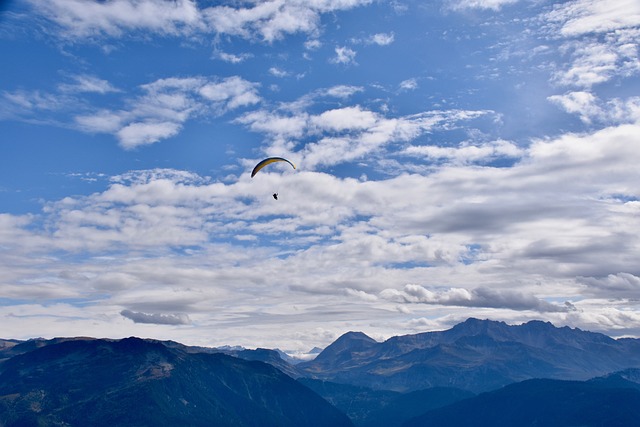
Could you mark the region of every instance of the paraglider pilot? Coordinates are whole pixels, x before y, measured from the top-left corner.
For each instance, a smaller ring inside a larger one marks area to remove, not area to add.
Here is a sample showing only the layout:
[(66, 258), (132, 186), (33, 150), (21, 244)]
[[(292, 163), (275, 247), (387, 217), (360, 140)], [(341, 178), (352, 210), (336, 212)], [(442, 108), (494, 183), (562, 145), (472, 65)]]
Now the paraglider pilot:
[[(251, 173), (252, 179), (256, 174), (259, 171), (264, 167), (272, 163), (282, 161), (290, 164), (294, 170), (297, 167), (290, 161), (284, 158), (280, 157), (268, 157), (257, 164), (254, 168)], [(273, 198), (278, 201), (278, 193), (273, 193)]]

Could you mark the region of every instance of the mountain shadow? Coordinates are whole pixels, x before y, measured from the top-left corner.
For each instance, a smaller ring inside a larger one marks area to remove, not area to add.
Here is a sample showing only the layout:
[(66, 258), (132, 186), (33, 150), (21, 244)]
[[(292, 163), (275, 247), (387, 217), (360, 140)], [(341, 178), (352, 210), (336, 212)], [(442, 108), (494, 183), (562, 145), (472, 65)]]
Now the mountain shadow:
[(385, 390), (375, 390), (364, 387), (355, 386), (305, 378), (300, 378), (299, 381), (310, 388), (348, 416), (357, 427), (399, 427), (406, 421), (424, 413), (428, 410), (445, 406), (460, 400), (474, 396), (474, 394), (463, 390), (451, 388), (436, 388), (406, 393), (402, 393)]
[(432, 410), (403, 424), (404, 427), (538, 427), (626, 427), (639, 425), (640, 415), (640, 390), (633, 388), (619, 388), (588, 381), (584, 382), (541, 379), (533, 379), (506, 386), (498, 390), (481, 394), (475, 397), (460, 401), (448, 406)]

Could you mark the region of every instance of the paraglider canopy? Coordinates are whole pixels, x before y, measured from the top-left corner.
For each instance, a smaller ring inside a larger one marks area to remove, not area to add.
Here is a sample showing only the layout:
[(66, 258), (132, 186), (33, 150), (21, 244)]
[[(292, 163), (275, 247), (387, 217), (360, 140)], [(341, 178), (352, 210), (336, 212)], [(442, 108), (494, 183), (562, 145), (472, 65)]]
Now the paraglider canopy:
[(251, 174), (252, 179), (262, 168), (263, 168), (268, 165), (275, 162), (279, 162), (282, 161), (290, 164), (293, 168), (294, 169), (296, 169), (295, 165), (290, 161), (282, 157), (269, 157), (259, 162), (254, 168)]

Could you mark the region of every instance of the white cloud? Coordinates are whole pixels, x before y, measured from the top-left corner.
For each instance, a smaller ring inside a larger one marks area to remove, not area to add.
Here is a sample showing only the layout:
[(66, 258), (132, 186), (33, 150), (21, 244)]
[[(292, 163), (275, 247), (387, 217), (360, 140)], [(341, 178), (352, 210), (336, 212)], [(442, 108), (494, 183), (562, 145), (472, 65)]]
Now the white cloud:
[(386, 46), (391, 44), (395, 41), (395, 36), (393, 32), (389, 33), (377, 33), (367, 37), (363, 39), (356, 38), (352, 39), (352, 43), (356, 43), (358, 44), (363, 43), (369, 45), (373, 44), (381, 46)]
[(60, 91), (71, 92), (83, 92), (104, 94), (111, 92), (116, 92), (120, 91), (109, 82), (92, 75), (76, 75), (71, 78), (76, 81), (72, 84), (60, 84)]
[(330, 62), (337, 64), (349, 65), (350, 64), (356, 64), (355, 60), (356, 52), (352, 49), (348, 47), (344, 46), (337, 46), (335, 49), (336, 56), (331, 59)]
[(395, 37), (393, 33), (378, 33), (370, 37), (370, 42), (381, 46), (385, 46), (390, 44), (394, 42)]
[(311, 126), (319, 127), (321, 131), (337, 132), (369, 129), (379, 120), (376, 114), (370, 111), (363, 110), (360, 106), (332, 110), (328, 110), (316, 116), (311, 117), (310, 122)]
[(202, 11), (203, 18), (214, 31), (229, 34), (236, 35), (247, 38), (258, 37), (267, 42), (272, 42), (281, 38), (285, 35), (300, 32), (311, 34), (317, 33), (320, 20), (320, 14), (335, 11), (349, 9), (370, 3), (370, 0), (337, 1), (315, 1), (307, 2), (275, 0), (257, 4), (252, 7), (240, 8), (235, 8), (227, 6), (220, 6), (207, 8)]
[(564, 40), (562, 50), (570, 55), (571, 59), (566, 66), (556, 72), (554, 77), (556, 81), (563, 85), (570, 85), (582, 88), (588, 88), (615, 78), (629, 77), (640, 72), (640, 63), (638, 59), (637, 39), (640, 31), (640, 6), (636, 0), (615, 0), (605, 3), (595, 0), (576, 0), (555, 6), (551, 12), (542, 15), (542, 19), (549, 23), (548, 32), (549, 37), (559, 37)]
[(605, 103), (590, 92), (579, 91), (577, 92), (570, 92), (563, 95), (555, 95), (547, 98), (552, 102), (558, 105), (569, 113), (578, 115), (582, 121), (588, 124), (594, 123), (615, 124), (636, 123), (640, 122), (640, 97), (631, 97), (626, 100), (615, 98)]
[(320, 40), (316, 39), (310, 39), (312, 40), (307, 40), (304, 44), (305, 48), (308, 50), (314, 50), (318, 49), (322, 46), (322, 42)]
[(518, 0), (448, 0), (448, 7), (453, 10), (460, 11), (468, 9), (489, 9), (494, 11), (498, 11), (501, 8), (506, 5), (513, 4), (518, 2)]
[(219, 59), (225, 62), (236, 64), (241, 63), (252, 57), (253, 55), (248, 53), (240, 54), (235, 54), (224, 52), (218, 51), (214, 53), (214, 57)]
[[(298, 155), (302, 156), (305, 169), (312, 170), (321, 165), (327, 166), (364, 158), (392, 142), (408, 141), (434, 129), (452, 127), (458, 122), (475, 119), (492, 113), (488, 111), (435, 111), (395, 118), (387, 118), (377, 113), (357, 106), (327, 110), (315, 115), (296, 111), (291, 115), (260, 111), (245, 114), (237, 121), (248, 126), (251, 130), (268, 134), (272, 143), (265, 151), (290, 150), (286, 145), (282, 147), (281, 142), (290, 138), (301, 138), (309, 141)], [(499, 148), (505, 155), (511, 149), (503, 143)]]
[(199, 88), (199, 93), (206, 99), (218, 103), (223, 110), (229, 109), (233, 109), (246, 106), (254, 105), (260, 102), (260, 97), (257, 91), (258, 85), (237, 76), (233, 76), (224, 79), (218, 82), (208, 82)]
[(214, 33), (238, 36), (249, 39), (260, 39), (269, 43), (279, 40), (286, 35), (300, 32), (313, 35), (319, 31), (320, 19), (321, 14), (350, 9), (371, 3), (371, 0), (327, 1), (272, 0), (253, 4), (246, 7), (235, 7), (224, 5), (201, 8), (196, 1), (190, 0), (167, 1), (163, 0), (115, 0), (107, 2), (89, 2), (78, 0), (53, 0), (44, 4), (35, 0), (29, 0), (34, 12), (55, 23), (61, 31), (61, 36), (78, 40), (83, 40), (100, 37), (121, 37), (129, 32), (142, 31), (171, 36), (188, 36)]
[(590, 123), (592, 118), (600, 113), (600, 109), (596, 105), (596, 98), (592, 93), (583, 91), (571, 92), (564, 95), (555, 95), (548, 98), (550, 101), (560, 105), (565, 110), (570, 113), (579, 114), (581, 118), (584, 122)]
[(82, 131), (110, 133), (116, 135), (123, 149), (131, 149), (155, 143), (178, 134), (185, 122), (206, 112), (216, 115), (221, 115), (231, 110), (254, 105), (261, 101), (256, 84), (235, 76), (222, 79), (195, 77), (160, 79), (140, 86), (141, 96), (122, 100), (128, 107), (115, 110), (102, 110), (77, 114), (74, 118), (76, 124)]
[(37, 90), (31, 91), (18, 90), (11, 92), (7, 91), (3, 93), (2, 105), (0, 103), (0, 113), (3, 117), (10, 118), (22, 118), (28, 120), (39, 121), (45, 121), (47, 120), (37, 119), (38, 114), (62, 111), (67, 110), (72, 102), (65, 94), (58, 95), (46, 93)]
[(418, 88), (418, 83), (417, 79), (413, 78), (412, 79), (408, 79), (403, 81), (399, 84), (401, 90), (414, 90)]
[(467, 143), (463, 143), (456, 147), (428, 146), (411, 146), (406, 148), (404, 153), (413, 156), (423, 156), (431, 159), (435, 161), (444, 160), (456, 164), (467, 164), (475, 162), (488, 162), (503, 158), (508, 158), (519, 159), (524, 154), (523, 150), (510, 141), (498, 140), (477, 145)]
[(573, 55), (575, 59), (571, 64), (570, 68), (557, 73), (556, 78), (560, 84), (588, 88), (594, 85), (608, 81), (619, 69), (617, 63), (619, 59), (615, 49), (610, 45), (599, 43), (592, 43), (588, 44), (576, 44)]
[[(562, 324), (627, 333), (640, 330), (640, 320), (629, 312), (629, 300), (637, 284), (640, 217), (638, 125), (624, 125), (586, 134), (540, 140), (521, 150), (520, 160), (508, 168), (478, 167), (464, 163), (440, 165), (427, 175), (403, 174), (390, 179), (358, 181), (302, 169), (291, 174), (267, 173), (258, 181), (245, 175), (230, 184), (214, 183), (188, 172), (168, 170), (136, 171), (114, 178), (109, 188), (88, 196), (69, 197), (47, 205), (41, 227), (35, 217), (0, 216), (0, 268), (5, 296), (18, 300), (37, 297), (48, 305), (13, 306), (0, 312), (9, 328), (21, 323), (21, 331), (44, 334), (42, 318), (78, 316), (67, 326), (69, 333), (148, 334), (151, 323), (132, 323), (120, 315), (123, 310), (150, 316), (147, 320), (167, 320), (156, 315), (174, 316), (183, 312), (192, 323), (168, 325), (153, 330), (155, 336), (185, 341), (200, 340), (208, 327), (223, 332), (215, 338), (228, 345), (240, 336), (246, 345), (274, 344), (272, 331), (294, 321), (305, 331), (321, 327), (339, 335), (348, 321), (354, 328), (371, 328), (372, 317), (387, 325), (374, 328), (379, 333), (395, 334), (412, 331), (423, 317), (444, 327), (472, 315), (510, 321), (541, 317)], [(318, 342), (317, 334), (303, 338), (292, 330), (278, 338), (291, 349)], [(87, 302), (81, 311), (54, 304), (64, 298), (81, 298)], [(282, 200), (271, 204), (272, 187), (280, 187)], [(607, 297), (606, 309), (584, 297)], [(239, 333), (253, 324), (250, 334)], [(419, 320), (409, 323), (407, 313)]]
[(598, 0), (576, 0), (564, 3), (555, 6), (553, 11), (546, 16), (553, 21), (562, 23), (561, 32), (563, 36), (571, 37), (594, 33), (610, 32), (616, 30), (640, 26), (640, 4), (634, 0), (611, 0), (606, 3)]
[[(328, 65), (306, 61), (313, 55), (333, 56), (332, 43), (350, 43), (323, 32), (334, 27), (348, 28), (337, 13), (328, 21), (323, 14), (369, 4), (362, 1), (284, 1), (242, 2), (205, 8), (202, 3), (141, 1), (84, 2), (55, 0), (39, 8), (58, 24), (47, 33), (73, 38), (64, 53), (83, 58), (85, 40), (118, 49), (103, 58), (109, 61), (149, 40), (160, 43), (164, 36), (179, 37), (169, 43), (224, 61), (209, 62), (204, 71), (219, 67), (221, 76), (155, 73), (151, 79), (126, 75), (146, 84), (130, 87), (119, 73), (95, 75), (88, 60), (77, 64), (79, 72), (62, 72), (63, 84), (51, 84), (52, 90), (8, 89), (2, 95), (1, 116), (114, 135), (125, 148), (141, 147), (177, 135), (194, 120), (229, 122), (260, 134), (262, 147), (228, 147), (227, 156), (288, 155), (300, 166), (296, 171), (274, 168), (256, 179), (248, 177), (254, 159), (236, 159), (245, 170), (215, 180), (178, 170), (131, 171), (59, 200), (45, 201), (43, 210), (32, 215), (0, 214), (0, 286), (9, 303), (0, 307), (4, 328), (27, 335), (65, 334), (106, 336), (135, 334), (209, 345), (233, 343), (298, 348), (328, 343), (346, 329), (372, 330), (376, 336), (447, 327), (472, 315), (515, 322), (538, 318), (594, 330), (640, 334), (637, 294), (640, 216), (638, 127), (640, 102), (629, 86), (639, 70), (635, 3), (572, 1), (550, 6), (539, 3), (527, 5), (545, 14), (528, 19), (506, 1), (456, 1), (460, 13), (446, 19), (463, 20), (492, 15), (488, 26), (449, 29), (447, 34), (428, 34), (469, 50), (455, 76), (455, 88), (436, 57), (428, 58), (431, 71), (403, 68), (405, 76), (374, 85), (339, 73), (315, 89), (309, 79), (263, 100), (259, 85), (229, 71), (264, 76), (273, 63), (296, 67), (301, 54), (309, 76)], [(467, 92), (482, 82), (465, 79), (478, 63), (505, 77), (494, 99)], [(398, 43), (393, 33), (367, 27), (356, 43)], [(485, 43), (508, 44), (514, 49), (497, 62)], [(561, 114), (538, 128), (535, 116), (549, 117), (557, 107), (580, 118), (582, 124)], [(360, 54), (346, 46), (334, 54), (337, 61), (351, 65)], [(122, 155), (157, 163), (156, 149)], [(415, 110), (416, 105), (455, 105), (477, 109)], [(528, 116), (508, 110), (524, 99)], [(507, 138), (502, 133), (523, 123), (527, 124)], [(555, 133), (568, 123), (576, 133)], [(506, 92), (519, 95), (514, 101), (501, 98)], [(287, 103), (297, 89), (307, 93)], [(248, 40), (232, 47), (234, 35)], [(296, 33), (294, 44), (279, 40)], [(480, 108), (489, 101), (498, 112)], [(527, 139), (527, 134), (554, 135)], [(149, 8), (143, 20), (133, 18)], [(89, 107), (98, 98), (100, 108)], [(279, 202), (270, 196), (279, 190)]]
[(255, 132), (261, 132), (279, 137), (298, 137), (302, 136), (307, 126), (308, 115), (304, 114), (300, 114), (292, 116), (284, 116), (262, 110), (248, 113), (235, 120), (239, 123), (247, 124), (251, 130)]
[(127, 31), (144, 30), (164, 34), (178, 34), (191, 31), (199, 26), (201, 18), (195, 1), (187, 0), (180, 0), (169, 2), (162, 0), (117, 0), (106, 2), (89, 2), (78, 0), (52, 0), (45, 3), (33, 0), (28, 0), (33, 4), (34, 11), (48, 18), (62, 28), (66, 36), (80, 39), (86, 37), (107, 35), (106, 36), (118, 37)]
[(146, 122), (134, 122), (127, 125), (117, 131), (117, 136), (121, 146), (125, 149), (132, 149), (140, 146), (152, 144), (161, 140), (174, 136), (179, 132), (181, 128), (180, 124), (173, 122), (158, 122), (148, 121)]
[(341, 85), (337, 85), (339, 86), (334, 86), (323, 91), (322, 92), (323, 95), (328, 96), (345, 99), (350, 97), (356, 93), (363, 91), (363, 88), (359, 86)]
[(286, 71), (276, 67), (272, 67), (269, 69), (269, 73), (274, 76), (276, 77), (283, 78), (289, 76), (289, 73)]
[(91, 115), (86, 115), (76, 116), (74, 120), (81, 130), (88, 132), (109, 133), (115, 133), (122, 129), (125, 118), (122, 114), (118, 112), (107, 111), (99, 111)]

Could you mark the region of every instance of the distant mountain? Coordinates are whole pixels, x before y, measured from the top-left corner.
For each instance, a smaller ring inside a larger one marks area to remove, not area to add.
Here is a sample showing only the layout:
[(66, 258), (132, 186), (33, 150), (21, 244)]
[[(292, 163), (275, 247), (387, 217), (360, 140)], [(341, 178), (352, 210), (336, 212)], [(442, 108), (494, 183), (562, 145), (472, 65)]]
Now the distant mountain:
[(313, 361), (299, 364), (304, 367), (303, 370), (308, 372), (314, 369), (324, 371), (345, 371), (359, 366), (361, 360), (368, 360), (376, 357), (379, 343), (362, 332), (347, 332), (322, 351)]
[(462, 400), (447, 406), (432, 410), (403, 424), (404, 427), (542, 427), (626, 427), (640, 425), (640, 390), (633, 388), (618, 388), (592, 382), (567, 381), (543, 379), (533, 379), (509, 385), (496, 391), (484, 393), (472, 398)]
[(296, 367), (289, 362), (283, 359), (280, 351), (260, 348), (253, 350), (247, 349), (234, 353), (233, 355), (242, 359), (247, 360), (259, 361), (267, 363), (277, 368), (292, 378), (297, 378), (301, 376), (301, 374), (296, 368)]
[(404, 392), (436, 387), (451, 387), (465, 389), (476, 393), (496, 389), (505, 385), (533, 378), (545, 378), (571, 380), (583, 380), (628, 368), (640, 367), (640, 340), (634, 339), (615, 340), (605, 335), (566, 327), (558, 328), (549, 323), (534, 321), (516, 326), (489, 320), (470, 319), (445, 331), (393, 337), (383, 342), (378, 342), (360, 332), (348, 332), (331, 344), (312, 361), (300, 363), (295, 367), (308, 377), (372, 388)]
[(52, 343), (42, 346), (29, 343), (32, 349), (5, 360), (0, 366), (0, 426), (50, 426), (73, 425), (109, 426), (120, 425), (187, 426), (352, 426), (348, 418), (312, 391), (266, 363), (245, 360), (219, 353), (191, 352), (184, 347), (156, 341), (129, 338), (120, 340), (80, 339)]
[(619, 388), (634, 388), (640, 390), (640, 369), (635, 369), (627, 369), (623, 371), (616, 372), (592, 379), (589, 381), (594, 383), (612, 388), (618, 387)]

